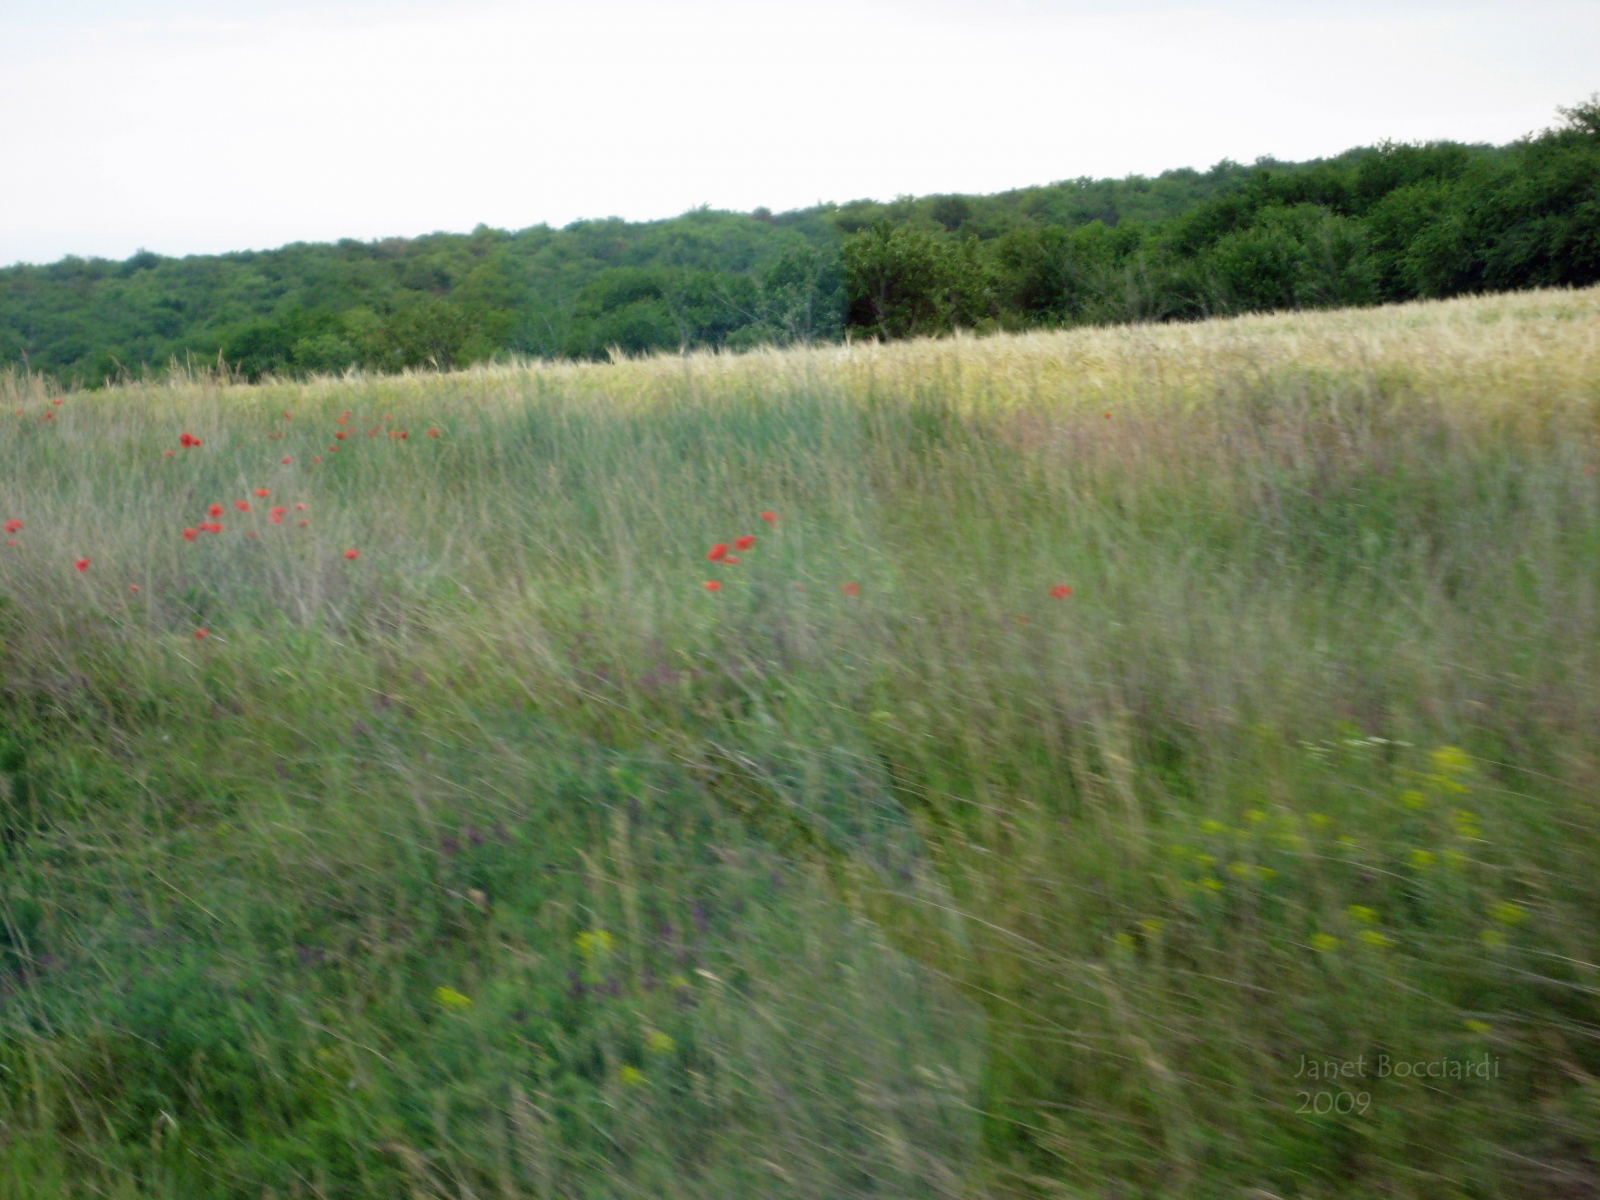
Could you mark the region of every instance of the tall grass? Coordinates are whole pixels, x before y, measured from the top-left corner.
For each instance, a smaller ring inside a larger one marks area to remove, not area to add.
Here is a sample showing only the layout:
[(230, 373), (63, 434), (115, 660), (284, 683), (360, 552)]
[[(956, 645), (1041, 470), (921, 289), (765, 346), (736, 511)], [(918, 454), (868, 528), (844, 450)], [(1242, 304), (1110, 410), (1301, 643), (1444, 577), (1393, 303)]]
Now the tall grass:
[[(1535, 1196), (1589, 1194), (1597, 1183), (1597, 651), (1600, 640), (1600, 292), (1529, 293), (1380, 310), (1125, 329), (241, 387), (203, 376), (61, 398), (18, 376), (5, 383), (0, 515), (25, 521), (0, 561), (5, 611), (4, 991), (0, 995), (0, 1196), (593, 1195)], [(705, 556), (743, 533), (758, 539), (735, 566)], [(223, 503), (223, 533), (180, 536)], [(1349, 1064), (1336, 1080), (1309, 1077), (1309, 1064)]]

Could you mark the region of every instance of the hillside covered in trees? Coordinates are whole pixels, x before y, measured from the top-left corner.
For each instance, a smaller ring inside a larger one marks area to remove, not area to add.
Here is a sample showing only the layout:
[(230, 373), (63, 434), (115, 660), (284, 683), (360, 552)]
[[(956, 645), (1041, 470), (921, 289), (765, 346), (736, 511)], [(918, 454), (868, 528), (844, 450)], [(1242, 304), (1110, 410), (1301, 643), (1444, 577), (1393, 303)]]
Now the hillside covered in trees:
[(1381, 145), (1307, 163), (1256, 162), (1119, 180), (1075, 180), (988, 196), (948, 195), (832, 205), (780, 214), (697, 210), (660, 222), (584, 221), (568, 226), (289, 246), (277, 250), (175, 259), (142, 252), (123, 262), (77, 259), (0, 269), (0, 364), (15, 364), (84, 386), (177, 361), (222, 359), (246, 376), (463, 364), (501, 354), (581, 358), (667, 349), (838, 339), (848, 330), (888, 339), (949, 331), (1192, 319), (1261, 310), (1352, 305), (1600, 281), (1600, 98), (1563, 112), (1560, 126), (1501, 148), (1457, 144)]

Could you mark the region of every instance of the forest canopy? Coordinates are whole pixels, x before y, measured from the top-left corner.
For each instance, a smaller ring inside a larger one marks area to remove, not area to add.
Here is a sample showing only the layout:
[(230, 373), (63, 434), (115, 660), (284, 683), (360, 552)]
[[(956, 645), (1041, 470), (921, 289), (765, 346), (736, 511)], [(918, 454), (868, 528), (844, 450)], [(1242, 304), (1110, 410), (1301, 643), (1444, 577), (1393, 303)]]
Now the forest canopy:
[(1299, 164), (1268, 160), (1114, 180), (1078, 179), (987, 196), (944, 195), (823, 205), (787, 213), (698, 210), (657, 222), (583, 221), (567, 226), (288, 246), (270, 251), (170, 258), (143, 251), (122, 262), (79, 258), (0, 269), (0, 362), (44, 372), (70, 384), (90, 386), (175, 362), (223, 362), (247, 377), (459, 365), (505, 355), (594, 359), (612, 354), (841, 339), (847, 332), (889, 339), (946, 332), (1191, 319), (1256, 311), (1332, 307), (1600, 281), (1600, 103), (1599, 97), (1562, 112), (1559, 126), (1503, 147), (1451, 143), (1385, 144)]

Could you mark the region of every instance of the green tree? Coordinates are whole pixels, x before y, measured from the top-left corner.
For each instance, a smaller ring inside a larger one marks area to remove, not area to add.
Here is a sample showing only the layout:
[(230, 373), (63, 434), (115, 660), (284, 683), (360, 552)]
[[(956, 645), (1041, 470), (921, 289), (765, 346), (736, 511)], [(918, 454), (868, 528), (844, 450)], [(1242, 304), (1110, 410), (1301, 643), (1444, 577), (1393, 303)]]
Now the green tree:
[(1073, 229), (1053, 227), (1014, 230), (997, 241), (994, 252), (1003, 307), (1018, 315), (1021, 324), (1041, 326), (1161, 319), (1169, 314), (1159, 308), (1160, 289), (1149, 288), (1142, 226), (1126, 222), (1114, 228), (1098, 221)]
[(565, 351), (576, 357), (602, 357), (614, 349), (630, 354), (687, 349), (698, 345), (723, 346), (734, 332), (758, 320), (759, 295), (755, 280), (746, 274), (666, 268), (617, 267), (603, 271), (579, 293), (574, 308), (573, 329)]
[(991, 291), (973, 242), (959, 245), (916, 226), (898, 226), (882, 221), (843, 240), (841, 256), (849, 298), (849, 324), (888, 339), (943, 333), (958, 325), (973, 326), (992, 312)]
[(760, 279), (756, 320), (731, 334), (727, 343), (735, 348), (765, 343), (786, 344), (836, 340), (841, 336), (845, 317), (845, 293), (843, 272), (839, 256), (804, 244), (784, 253)]
[(361, 352), (351, 339), (341, 316), (333, 312), (296, 309), (276, 316), (261, 318), (243, 324), (228, 334), (220, 349), (221, 358), (234, 370), (253, 380), (267, 374), (288, 375), (342, 370), (361, 361)]
[(1218, 313), (1316, 308), (1373, 303), (1378, 295), (1377, 274), (1369, 257), (1363, 225), (1311, 203), (1288, 207), (1271, 207), (1258, 212), (1250, 225), (1222, 237), (1202, 258), (1202, 273), (1208, 285), (1209, 308)]
[(480, 321), (467, 306), (446, 297), (426, 295), (409, 302), (391, 314), (375, 329), (369, 331), (365, 354), (369, 365), (387, 370), (429, 366), (446, 369), (470, 360), (469, 348), (475, 341), (481, 347), (491, 339), (484, 336)]
[(0, 366), (14, 364), (92, 386), (170, 362), (225, 358), (249, 376), (461, 364), (503, 352), (595, 358), (615, 347), (633, 353), (838, 338), (847, 326), (889, 338), (972, 329), (1195, 319), (1212, 313), (1381, 301), (1541, 286), (1580, 286), (1600, 280), (1600, 96), (1563, 110), (1559, 127), (1506, 146), (1383, 144), (1304, 164), (1262, 161), (1115, 180), (1071, 180), (989, 196), (941, 195), (827, 205), (790, 213), (741, 214), (697, 209), (665, 222), (583, 221), (567, 227), (446, 234), (175, 259), (142, 252), (121, 263), (87, 259), (0, 269)]

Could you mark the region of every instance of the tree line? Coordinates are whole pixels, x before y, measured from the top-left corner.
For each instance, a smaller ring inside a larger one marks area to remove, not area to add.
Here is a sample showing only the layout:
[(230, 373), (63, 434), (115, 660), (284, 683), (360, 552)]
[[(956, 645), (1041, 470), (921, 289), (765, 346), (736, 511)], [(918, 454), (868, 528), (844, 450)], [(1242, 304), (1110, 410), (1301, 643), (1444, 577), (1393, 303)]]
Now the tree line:
[(73, 258), (0, 270), (0, 360), (85, 386), (178, 361), (222, 361), (245, 376), (459, 365), (505, 355), (597, 359), (609, 354), (838, 340), (848, 333), (890, 339), (939, 333), (1190, 319), (1248, 312), (1341, 306), (1600, 281), (1600, 101), (1599, 97), (1562, 111), (1559, 125), (1506, 146), (1383, 144), (1301, 164), (1269, 160), (1117, 180), (1075, 180), (988, 196), (947, 195), (744, 214), (701, 209), (659, 222), (583, 221), (566, 227), (287, 246), (273, 251), (173, 258), (142, 252), (122, 262)]

